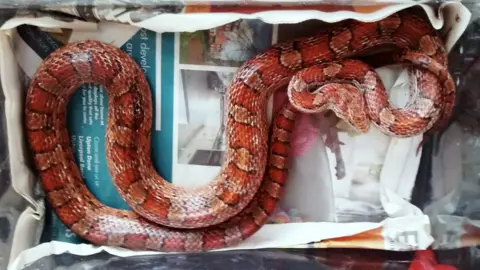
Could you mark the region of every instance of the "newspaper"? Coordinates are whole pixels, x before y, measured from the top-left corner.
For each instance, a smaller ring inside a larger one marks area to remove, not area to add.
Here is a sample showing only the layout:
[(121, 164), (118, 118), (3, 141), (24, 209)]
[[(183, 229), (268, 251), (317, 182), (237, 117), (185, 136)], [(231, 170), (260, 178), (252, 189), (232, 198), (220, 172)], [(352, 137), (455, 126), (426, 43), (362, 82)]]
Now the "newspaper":
[[(373, 11), (366, 17), (354, 10), (347, 13), (319, 11), (277, 11), (258, 13), (253, 16), (240, 14), (241, 20), (225, 21), (222, 15), (189, 14), (170, 17), (161, 15), (137, 22), (108, 19), (93, 23), (79, 20), (59, 21), (46, 16), (33, 17), (27, 14), (14, 17), (4, 23), (0, 35), (0, 76), (14, 79), (1, 81), (11, 108), (7, 126), (10, 134), (21, 134), (21, 101), (26, 84), (42, 60), (53, 50), (62, 44), (79, 40), (94, 39), (105, 41), (121, 48), (132, 56), (143, 69), (151, 86), (154, 108), (152, 159), (159, 173), (174, 184), (192, 186), (207, 183), (219, 170), (223, 160), (224, 142), (222, 108), (228, 86), (233, 74), (242, 62), (277, 42), (292, 37), (292, 33), (301, 34), (310, 15), (329, 23), (340, 20), (345, 16), (371, 20), (382, 18), (410, 4), (391, 4)], [(420, 158), (412, 154), (420, 138), (397, 139), (386, 137), (373, 128), (369, 133), (352, 137), (349, 131), (342, 128), (340, 123), (331, 126), (328, 117), (312, 121), (311, 116), (302, 116), (297, 125), (294, 137), (294, 158), (285, 197), (282, 201), (280, 211), (287, 213), (295, 212), (298, 218), (275, 222), (275, 217), (257, 233), (239, 245), (228, 249), (245, 249), (293, 247), (361, 247), (394, 250), (425, 249), (433, 243), (429, 218), (409, 202)], [(10, 143), (12, 167), (12, 177), (16, 183), (16, 191), (30, 201), (32, 206), (25, 210), (16, 229), (16, 237), (10, 258), (10, 269), (18, 269), (39, 257), (55, 253), (92, 254), (102, 250), (122, 256), (145, 254), (112, 247), (95, 247), (78, 239), (59, 223), (34, 193), (35, 177), (27, 165), (28, 154), (19, 141)], [(68, 109), (69, 127), (76, 157), (89, 189), (104, 203), (113, 207), (128, 208), (119, 198), (111, 182), (97, 180), (108, 179), (103, 151), (104, 121), (106, 117), (106, 95), (102, 89), (94, 85), (86, 85), (75, 94)], [(437, 11), (426, 5), (419, 6), (429, 15), (433, 26), (444, 31), (449, 49), (464, 30), (470, 13), (457, 1), (439, 7), (441, 16), (435, 17)], [(404, 73), (399, 69), (379, 68), (379, 73), (394, 102), (402, 103), (401, 93), (406, 90)], [(51, 231), (53, 241), (38, 245), (36, 229), (50, 218), (52, 222)], [(274, 111), (286, 94), (279, 92), (271, 98), (269, 111)], [(363, 152), (361, 145), (373, 147), (372, 156), (363, 156), (361, 163), (354, 155)], [(170, 18), (168, 31), (159, 27), (159, 22)], [(200, 18), (209, 24), (190, 24), (191, 20)], [(332, 134), (337, 135), (338, 143), (331, 145)], [(284, 24), (286, 19), (300, 23), (295, 25)], [(372, 144), (372, 140), (382, 140), (381, 144)], [(338, 174), (339, 164), (344, 174)], [(282, 17), (286, 12), (292, 16)]]

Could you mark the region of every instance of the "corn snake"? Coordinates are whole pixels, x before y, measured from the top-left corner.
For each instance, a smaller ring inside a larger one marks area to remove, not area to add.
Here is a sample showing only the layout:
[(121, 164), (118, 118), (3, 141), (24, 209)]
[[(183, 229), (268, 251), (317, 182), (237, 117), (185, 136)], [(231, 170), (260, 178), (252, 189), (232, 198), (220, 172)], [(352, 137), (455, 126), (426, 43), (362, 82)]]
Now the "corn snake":
[[(245, 62), (238, 70), (229, 88), (226, 122), (227, 154), (220, 173), (209, 185), (193, 189), (177, 187), (163, 180), (155, 171), (150, 161), (150, 135), (152, 105), (149, 86), (142, 72), (131, 58), (117, 48), (97, 41), (73, 42), (55, 51), (45, 59), (32, 79), (27, 93), (25, 114), (27, 135), (34, 161), (49, 203), (65, 225), (78, 235), (94, 244), (166, 251), (195, 251), (221, 248), (234, 245), (248, 238), (262, 227), (273, 212), (282, 196), (287, 174), (289, 151), (289, 140), (296, 114), (300, 111), (313, 110), (313, 105), (325, 110), (325, 103), (347, 96), (353, 99), (335, 104), (338, 115), (364, 132), (368, 127), (367, 118), (383, 130), (393, 135), (408, 136), (438, 129), (449, 119), (453, 108), (455, 91), (452, 79), (447, 71), (446, 52), (431, 26), (427, 22), (408, 12), (400, 12), (379, 21), (370, 23), (347, 21), (311, 37), (297, 39), (276, 44), (266, 51)], [(88, 81), (104, 85), (109, 95), (106, 140), (108, 167), (120, 194), (134, 211), (112, 209), (99, 202), (87, 189), (75, 161), (66, 126), (66, 106), (69, 98), (79, 85)], [(413, 110), (424, 107), (416, 106), (406, 110), (390, 108), (379, 79), (370, 68), (355, 60), (343, 61), (384, 45), (393, 45), (403, 49), (393, 59), (397, 62), (413, 62), (418, 74), (417, 83), (425, 103), (430, 103), (428, 112), (420, 116)], [(290, 103), (286, 103), (274, 119), (271, 132), (267, 120), (266, 105), (268, 98), (278, 89), (289, 84)], [(319, 74), (330, 74), (319, 79), (334, 79), (344, 74), (345, 78), (337, 82), (320, 85), (308, 81), (312, 73), (315, 81)], [(354, 79), (370, 90), (362, 92), (347, 82)], [(341, 115), (352, 103), (361, 106), (348, 115)], [(315, 93), (309, 93), (310, 83), (321, 88)], [(317, 98), (323, 93), (334, 94), (321, 101)], [(374, 80), (375, 86), (367, 85)], [(357, 68), (365, 73), (356, 72)]]

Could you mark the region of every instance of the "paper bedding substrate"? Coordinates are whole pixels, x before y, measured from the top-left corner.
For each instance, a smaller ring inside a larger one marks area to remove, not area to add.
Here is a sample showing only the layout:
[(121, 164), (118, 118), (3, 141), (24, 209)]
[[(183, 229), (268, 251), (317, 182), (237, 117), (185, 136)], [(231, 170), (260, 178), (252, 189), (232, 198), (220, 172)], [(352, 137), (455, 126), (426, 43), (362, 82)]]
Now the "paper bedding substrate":
[[(13, 188), (31, 204), (20, 216), (15, 231), (10, 260), (9, 269), (20, 269), (23, 265), (50, 254), (70, 253), (84, 255), (105, 251), (120, 256), (129, 256), (143, 254), (157, 254), (157, 252), (136, 252), (114, 247), (97, 247), (87, 244), (53, 241), (37, 245), (46, 215), (46, 207), (36, 191), (36, 178), (29, 165), (22, 124), (25, 84), (23, 76), (30, 77), (45, 56), (62, 43), (88, 39), (97, 39), (119, 46), (133, 56), (144, 69), (154, 93), (155, 113), (153, 137), (157, 136), (153, 143), (153, 159), (173, 183), (188, 186), (198, 185), (208, 182), (219, 170), (221, 157), (207, 161), (199, 155), (198, 141), (214, 144), (219, 141), (218, 134), (222, 102), (220, 93), (212, 94), (210, 75), (215, 78), (214, 83), (225, 86), (240, 63), (252, 56), (252, 52), (227, 55), (228, 49), (240, 48), (245, 39), (263, 49), (278, 41), (283, 27), (278, 25), (287, 21), (300, 22), (313, 18), (328, 22), (340, 21), (345, 16), (362, 20), (378, 19), (413, 5), (392, 5), (367, 15), (353, 12), (295, 12), (280, 11), (255, 14), (256, 19), (229, 24), (229, 28), (220, 26), (228, 22), (220, 15), (190, 14), (159, 16), (137, 23), (123, 24), (112, 22), (89, 23), (76, 21), (60, 22), (47, 18), (14, 18), (4, 24), (0, 36), (0, 76), (6, 100), (7, 129)], [(387, 137), (372, 127), (368, 134), (352, 135), (345, 131), (337, 132), (346, 175), (337, 180), (336, 169), (338, 156), (329, 149), (321, 138), (326, 132), (307, 124), (309, 115), (298, 122), (298, 132), (309, 141), (298, 139), (285, 196), (281, 204), (282, 209), (294, 209), (304, 221), (279, 224), (268, 224), (246, 241), (230, 249), (247, 249), (297, 247), (321, 248), (330, 246), (359, 247), (393, 250), (425, 249), (433, 243), (429, 218), (408, 201), (413, 188), (420, 158), (414, 154), (421, 137), (401, 139)], [(102, 168), (102, 121), (108, 116), (102, 114), (106, 100), (100, 88), (90, 85), (77, 92), (69, 109), (71, 139), (84, 172), (87, 184), (90, 180), (92, 192), (107, 204), (124, 207), (114, 191), (105, 194), (104, 190), (113, 190), (111, 183), (102, 183), (97, 180), (109, 176)], [(446, 45), (449, 51), (465, 29), (470, 17), (469, 11), (458, 2), (444, 3), (439, 18), (435, 17), (436, 11), (426, 5), (420, 5), (437, 29), (449, 28)], [(224, 33), (224, 49), (209, 59), (199, 59), (187, 53), (195, 50), (191, 42), (183, 42), (197, 33), (162, 33), (166, 30), (186, 31), (205, 30), (207, 26), (221, 28), (213, 34)], [(389, 92), (392, 102), (398, 105), (404, 104), (408, 79), (403, 71), (396, 68), (385, 67), (377, 70)], [(171, 29), (158, 28), (159, 21), (170, 19)], [(284, 99), (284, 94), (280, 93), (270, 101), (270, 110), (275, 109), (276, 99)], [(198, 20), (206, 23), (192, 30), (189, 20)], [(155, 152), (156, 142), (158, 147), (172, 149), (171, 153)], [(80, 150), (83, 143), (94, 150), (91, 154)], [(222, 147), (220, 142), (217, 151), (207, 151), (210, 155), (221, 154)], [(355, 218), (369, 215), (373, 217), (362, 222)], [(358, 242), (354, 238), (360, 235), (371, 237)], [(364, 153), (367, 146), (374, 149), (369, 156)], [(63, 34), (59, 28), (72, 29), (71, 33)], [(249, 20), (253, 15), (240, 15)]]

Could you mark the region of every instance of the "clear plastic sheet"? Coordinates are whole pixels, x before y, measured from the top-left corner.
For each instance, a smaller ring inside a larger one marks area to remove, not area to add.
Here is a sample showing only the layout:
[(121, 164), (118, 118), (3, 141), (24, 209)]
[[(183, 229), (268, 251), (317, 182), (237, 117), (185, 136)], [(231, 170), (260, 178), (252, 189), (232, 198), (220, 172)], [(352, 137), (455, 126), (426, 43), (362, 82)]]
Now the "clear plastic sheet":
[(78, 256), (70, 254), (54, 255), (43, 258), (22, 269), (27, 270), (75, 270), (83, 269), (95, 270), (99, 269), (106, 270), (125, 270), (129, 269), (148, 270), (154, 269), (163, 270), (185, 270), (190, 269), (213, 270), (233, 269), (238, 270), (269, 269), (277, 269), (292, 270), (296, 269), (309, 270), (316, 270), (367, 269), (380, 269), (395, 270), (405, 269), (412, 270), (457, 269), (461, 270), (478, 269), (480, 262), (477, 248), (471, 248), (455, 249), (446, 251), (426, 252), (402, 252), (374, 251), (355, 249), (334, 249), (328, 250), (298, 249), (243, 251), (231, 251), (215, 253), (154, 256), (138, 256), (125, 258), (113, 256), (107, 253), (100, 253), (88, 256)]
[[(52, 256), (44, 258), (28, 266), (24, 270), (43, 269), (106, 269), (104, 270), (115, 269), (121, 270), (125, 269), (170, 269), (175, 270), (198, 269), (207, 270), (234, 269), (238, 270), (257, 269), (292, 269), (313, 270), (344, 269), (348, 267), (354, 267), (358, 269), (365, 267), (372, 267), (369, 269), (378, 269), (386, 265), (392, 269), (406, 269), (414, 253), (395, 254), (381, 251), (373, 253), (357, 250), (310, 251), (306, 250), (263, 250), (261, 251), (242, 251), (200, 254), (154, 256), (142, 256), (126, 258), (117, 258), (105, 253), (100, 253), (92, 256), (80, 257), (66, 254), (61, 256)], [(396, 259), (389, 261), (388, 257), (395, 255)]]
[(9, 259), (11, 246), (13, 240), (14, 230), (19, 216), (25, 205), (24, 200), (14, 190), (11, 180), (8, 151), (7, 142), (7, 138), (5, 122), (5, 96), (0, 92), (0, 108), (1, 106), (0, 115), (0, 269), (6, 269)]

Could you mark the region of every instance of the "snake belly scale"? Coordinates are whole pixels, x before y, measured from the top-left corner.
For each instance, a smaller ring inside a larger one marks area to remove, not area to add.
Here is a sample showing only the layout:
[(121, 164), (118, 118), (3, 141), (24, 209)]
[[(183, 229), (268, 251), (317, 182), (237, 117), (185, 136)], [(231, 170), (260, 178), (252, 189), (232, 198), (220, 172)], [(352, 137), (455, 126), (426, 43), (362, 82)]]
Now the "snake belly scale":
[[(345, 21), (315, 35), (279, 43), (245, 62), (236, 73), (229, 87), (226, 114), (226, 127), (227, 145), (224, 163), (217, 177), (207, 185), (190, 189), (176, 186), (165, 181), (154, 169), (150, 155), (150, 133), (152, 118), (152, 104), (149, 86), (143, 73), (132, 59), (118, 48), (98, 41), (85, 41), (70, 43), (58, 49), (44, 60), (31, 80), (26, 99), (25, 118), (26, 131), (35, 166), (45, 191), (47, 200), (62, 222), (76, 234), (94, 244), (118, 246), (134, 249), (168, 251), (198, 251), (222, 248), (238, 244), (259, 230), (275, 210), (283, 194), (288, 171), (289, 143), (296, 114), (303, 110), (298, 104), (300, 99), (320, 100), (300, 96), (285, 104), (273, 119), (270, 129), (267, 117), (267, 101), (274, 91), (286, 86), (299, 71), (311, 68), (327, 74), (333, 65), (342, 65), (341, 60), (354, 57), (379, 46), (393, 45), (403, 51), (397, 58), (398, 62), (414, 62), (420, 97), (433, 103), (428, 114), (416, 112), (421, 106), (414, 106), (407, 111), (388, 109), (388, 100), (380, 89), (363, 94), (369, 101), (358, 106), (366, 108), (368, 119), (393, 135), (405, 136), (439, 129), (451, 116), (455, 91), (452, 79), (446, 70), (447, 62), (446, 53), (441, 41), (429, 23), (408, 11), (397, 13), (377, 22)], [(108, 114), (106, 138), (106, 153), (110, 174), (121, 196), (132, 207), (131, 211), (109, 208), (98, 201), (86, 187), (74, 158), (66, 123), (66, 107), (70, 97), (80, 85), (86, 83), (99, 83), (107, 89), (108, 101)], [(344, 65), (334, 75), (355, 73), (355, 62)], [(296, 76), (297, 84), (290, 83), (290, 93), (294, 93), (299, 80), (308, 81), (308, 76)], [(356, 73), (356, 81), (371, 82), (360, 74), (370, 74), (368, 69), (363, 69), (368, 73)], [(406, 121), (418, 122), (415, 132), (411, 132)], [(322, 87), (340, 88), (341, 84), (328, 84)], [(330, 62), (335, 63), (328, 66), (318, 66)], [(347, 66), (352, 72), (344, 72)]]

